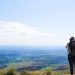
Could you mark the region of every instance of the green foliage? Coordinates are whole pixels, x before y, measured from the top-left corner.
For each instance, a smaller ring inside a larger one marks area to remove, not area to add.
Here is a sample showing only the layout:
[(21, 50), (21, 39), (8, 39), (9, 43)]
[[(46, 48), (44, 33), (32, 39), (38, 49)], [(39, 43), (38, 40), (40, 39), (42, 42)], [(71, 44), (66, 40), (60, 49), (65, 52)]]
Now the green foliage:
[(10, 69), (3, 75), (20, 75), (14, 70), (16, 69)]
[(51, 69), (47, 69), (49, 70), (46, 70), (46, 75), (52, 75), (52, 73)]
[(22, 75), (31, 75), (27, 72), (25, 71), (20, 74)]
[(9, 69), (0, 69), (0, 75), (63, 75), (70, 74), (69, 69), (62, 70), (54, 71), (53, 70), (49, 68), (45, 70), (33, 71), (25, 71), (21, 73), (22, 72), (17, 72), (16, 70), (12, 68), (7, 68)]

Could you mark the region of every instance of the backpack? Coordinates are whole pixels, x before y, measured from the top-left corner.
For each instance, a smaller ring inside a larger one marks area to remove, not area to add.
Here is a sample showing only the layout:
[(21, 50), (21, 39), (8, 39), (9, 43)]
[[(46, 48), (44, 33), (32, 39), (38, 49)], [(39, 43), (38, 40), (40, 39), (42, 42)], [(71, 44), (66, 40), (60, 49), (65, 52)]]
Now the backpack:
[(75, 56), (75, 40), (74, 40), (70, 42), (69, 45), (70, 51), (71, 53), (70, 54), (74, 56)]

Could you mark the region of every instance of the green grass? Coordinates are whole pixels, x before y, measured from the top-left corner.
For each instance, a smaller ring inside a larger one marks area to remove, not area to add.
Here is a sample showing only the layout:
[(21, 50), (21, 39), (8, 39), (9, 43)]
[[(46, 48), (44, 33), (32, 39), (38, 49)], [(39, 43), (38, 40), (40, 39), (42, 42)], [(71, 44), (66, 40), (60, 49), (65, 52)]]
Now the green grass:
[(70, 74), (69, 69), (63, 70), (54, 71), (50, 68), (46, 67), (48, 68), (36, 71), (28, 71), (18, 72), (13, 68), (0, 69), (0, 75), (64, 75), (68, 74), (69, 75)]

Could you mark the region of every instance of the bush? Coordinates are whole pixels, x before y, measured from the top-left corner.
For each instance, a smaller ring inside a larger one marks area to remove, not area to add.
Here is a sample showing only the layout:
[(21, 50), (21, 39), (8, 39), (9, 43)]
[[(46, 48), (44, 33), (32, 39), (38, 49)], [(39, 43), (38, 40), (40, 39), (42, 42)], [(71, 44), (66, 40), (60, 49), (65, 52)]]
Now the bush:
[(31, 75), (25, 71), (20, 74), (22, 75)]
[(3, 75), (18, 75), (18, 73), (14, 70), (16, 69), (10, 69)]
[(49, 69), (46, 71), (46, 75), (52, 75), (52, 73), (51, 69)]

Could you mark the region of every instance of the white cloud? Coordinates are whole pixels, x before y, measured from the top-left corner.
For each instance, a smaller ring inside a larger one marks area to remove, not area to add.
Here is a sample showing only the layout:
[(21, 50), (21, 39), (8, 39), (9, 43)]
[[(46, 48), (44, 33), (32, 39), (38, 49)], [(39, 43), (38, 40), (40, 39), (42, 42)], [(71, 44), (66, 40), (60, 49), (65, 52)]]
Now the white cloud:
[(38, 45), (43, 44), (47, 44), (49, 41), (49, 39), (51, 35), (49, 33), (40, 31), (37, 29), (37, 30), (32, 27), (28, 26), (28, 25), (16, 22), (10, 22), (0, 21), (0, 44), (5, 45), (36, 45), (34, 44)]
[(44, 32), (39, 30), (39, 29), (34, 28), (36, 27), (31, 27), (25, 24), (16, 22), (12, 22), (0, 21), (0, 45), (59, 45), (67, 43), (66, 42), (64, 35), (62, 38), (61, 35), (59, 37), (57, 34), (53, 33), (48, 33), (44, 31)]
[[(8, 34), (9, 36), (9, 33), (14, 34), (20, 34), (27, 35), (25, 34), (30, 35), (48, 35), (48, 33), (36, 31), (37, 30), (33, 30), (33, 28), (29, 27), (26, 25), (21, 23), (13, 22), (3, 22), (5, 23), (1, 22), (0, 25), (0, 32), (4, 33)], [(1, 34), (2, 33), (0, 33), (0, 34)], [(4, 35), (5, 35), (6, 34), (4, 34)]]

